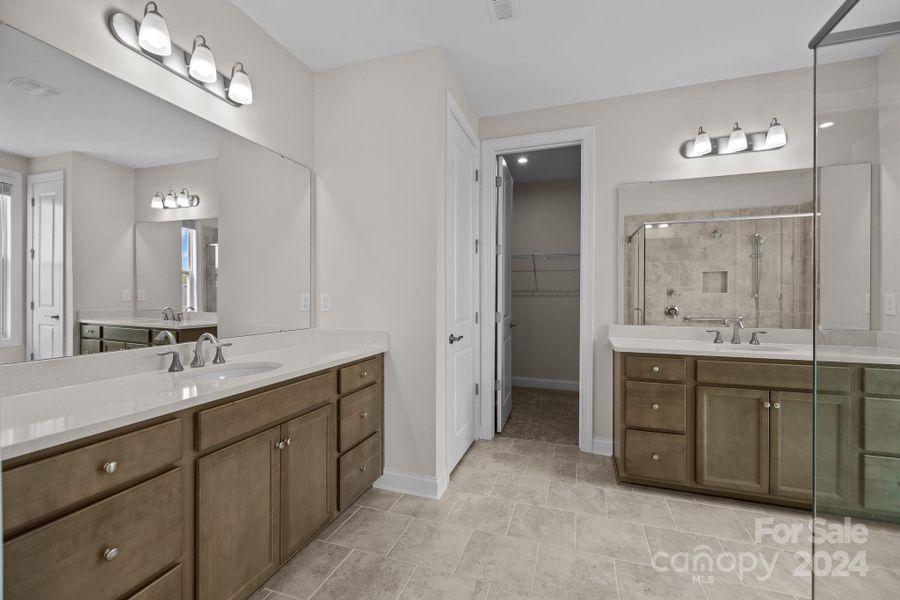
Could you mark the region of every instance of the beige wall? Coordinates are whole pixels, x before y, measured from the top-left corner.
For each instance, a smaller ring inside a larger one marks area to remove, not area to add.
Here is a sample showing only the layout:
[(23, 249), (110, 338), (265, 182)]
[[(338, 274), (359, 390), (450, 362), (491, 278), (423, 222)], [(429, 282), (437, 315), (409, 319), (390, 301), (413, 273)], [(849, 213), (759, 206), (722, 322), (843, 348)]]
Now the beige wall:
[(121, 45), (108, 31), (106, 19), (109, 13), (118, 10), (139, 18), (143, 13), (145, 0), (84, 0), (64, 2), (57, 0), (0, 0), (0, 16), (4, 22), (149, 92), (223, 127), (309, 165), (314, 159), (313, 145), (312, 72), (227, 0), (194, 0), (162, 3), (160, 9), (167, 22), (173, 41), (188, 50), (196, 33), (204, 34), (214, 52), (220, 70), (229, 69), (235, 61), (242, 61), (252, 80), (254, 91), (254, 104), (240, 108), (232, 107), (188, 82), (184, 81)]
[[(790, 169), (809, 168), (812, 164), (812, 69), (804, 69), (718, 82), (669, 90), (486, 118), (480, 120), (481, 138), (486, 139), (583, 126), (595, 126), (597, 137), (595, 172), (596, 190), (593, 230), (595, 253), (593, 305), (595, 352), (594, 365), (594, 438), (612, 438), (612, 352), (607, 342), (608, 325), (617, 322), (617, 226), (616, 187), (625, 182), (689, 178)], [(787, 127), (789, 142), (783, 150), (685, 161), (678, 152), (681, 143), (692, 136), (701, 123), (711, 134), (726, 135), (733, 121), (738, 120), (749, 131), (764, 130), (774, 115)]]
[(182, 292), (181, 281), (181, 221), (135, 223), (135, 289), (144, 291), (144, 302), (135, 299), (138, 310), (161, 310), (166, 306), (171, 307), (178, 311), (182, 310), (181, 301)]
[(880, 220), (880, 286), (879, 290), (873, 289), (873, 320), (882, 330), (900, 332), (900, 317), (884, 315), (884, 294), (900, 294), (900, 236), (897, 226), (900, 221), (900, 42), (896, 42), (881, 54), (877, 59), (878, 75), (878, 145), (879, 155), (875, 161), (880, 183), (880, 212), (873, 212), (876, 221)]
[[(577, 383), (579, 368), (579, 298), (577, 293), (567, 296), (537, 296), (512, 294), (512, 318), (517, 324), (512, 335), (513, 358), (512, 363), (513, 377), (542, 379)], [(580, 253), (580, 179), (514, 184), (513, 209), (510, 236), (511, 251), (514, 255), (538, 253)]]
[[(20, 232), (20, 255), (24, 260), (27, 243), (26, 234), (27, 211), (26, 213), (25, 189), (27, 185), (28, 165), (28, 159), (20, 156), (0, 152), (0, 168), (17, 173), (21, 176), (21, 189), (17, 190), (21, 207), (22, 226)], [(25, 300), (25, 283), (26, 271), (24, 266), (21, 271), (21, 279), (20, 283), (22, 292), (19, 301), (23, 303), (21, 313), (22, 345), (0, 347), (0, 364), (25, 360), (25, 327), (26, 313), (24, 304)]]
[(391, 335), (391, 350), (386, 362), (386, 469), (395, 472), (435, 478), (443, 467), (443, 344), (436, 343), (445, 328), (438, 316), (443, 314), (444, 177), (445, 93), (449, 88), (460, 103), (466, 102), (439, 49), (430, 49), (317, 73), (315, 99), (317, 187), (317, 262), (318, 289), (331, 295), (333, 311), (320, 314), (319, 324), (325, 327), (352, 327), (386, 329)]
[[(220, 197), (217, 159), (207, 159), (181, 163), (137, 169), (135, 173), (135, 203), (134, 210), (136, 222), (178, 221), (195, 219), (218, 218)], [(174, 210), (160, 210), (151, 208), (150, 203), (153, 196), (157, 191), (166, 194), (171, 188), (177, 192), (186, 187), (200, 198), (200, 203), (197, 207)]]

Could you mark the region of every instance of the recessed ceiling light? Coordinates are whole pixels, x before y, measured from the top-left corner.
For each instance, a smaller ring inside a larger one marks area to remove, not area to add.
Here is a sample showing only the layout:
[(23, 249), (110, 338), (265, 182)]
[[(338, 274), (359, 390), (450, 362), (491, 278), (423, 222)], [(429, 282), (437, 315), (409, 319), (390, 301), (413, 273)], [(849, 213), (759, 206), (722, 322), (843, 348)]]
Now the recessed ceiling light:
[(517, 160), (518, 164), (520, 164), (524, 165), (524, 164), (528, 163), (528, 158), (523, 156), (524, 157), (519, 157)]
[(835, 123), (832, 121), (825, 121), (827, 122), (820, 123), (819, 126), (820, 129), (824, 129), (832, 127)]

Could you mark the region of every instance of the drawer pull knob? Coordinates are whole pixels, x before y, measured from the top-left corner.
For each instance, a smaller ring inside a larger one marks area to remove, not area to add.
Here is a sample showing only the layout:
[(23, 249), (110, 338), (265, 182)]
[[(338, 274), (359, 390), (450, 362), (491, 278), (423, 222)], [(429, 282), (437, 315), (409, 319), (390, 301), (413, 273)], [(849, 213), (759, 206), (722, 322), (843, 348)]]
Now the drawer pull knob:
[(660, 406), (658, 403), (653, 403), (651, 406), (652, 409), (655, 410), (659, 410)]
[(660, 367), (658, 366), (653, 366), (652, 369), (651, 369), (653, 373), (659, 373), (660, 371)]
[(363, 465), (359, 467), (360, 472), (364, 472), (367, 471), (368, 467), (367, 465)]
[(118, 557), (120, 552), (118, 548), (113, 547), (106, 549), (103, 553), (103, 558), (107, 561), (113, 561)]
[(289, 437), (285, 439), (284, 442), (286, 446), (290, 446), (292, 442), (292, 438), (290, 437)]
[(771, 403), (769, 401), (765, 401), (763, 404), (763, 407), (768, 409), (769, 408), (771, 407)]
[(362, 411), (360, 414), (360, 418), (364, 419), (367, 418), (368, 414), (368, 412), (366, 411)]
[(651, 457), (654, 461), (659, 461), (660, 457), (661, 456), (657, 453), (653, 453)]
[(360, 373), (360, 378), (364, 378), (368, 377), (369, 373), (368, 371), (364, 371)]
[(774, 409), (779, 409), (781, 408), (781, 404), (778, 402), (774, 403)]
[(280, 450), (285, 448), (286, 446), (286, 444), (284, 440), (282, 440), (275, 443), (275, 447)]
[(112, 474), (116, 472), (118, 468), (118, 465), (117, 461), (111, 461), (105, 463), (102, 467), (103, 471), (108, 474)]

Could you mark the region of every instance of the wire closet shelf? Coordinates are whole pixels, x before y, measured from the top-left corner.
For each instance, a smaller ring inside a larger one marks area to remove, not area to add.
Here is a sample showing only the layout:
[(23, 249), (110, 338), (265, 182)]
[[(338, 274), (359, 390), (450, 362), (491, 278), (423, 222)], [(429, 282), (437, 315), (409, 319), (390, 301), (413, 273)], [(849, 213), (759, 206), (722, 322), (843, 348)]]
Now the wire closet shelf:
[(513, 296), (578, 296), (580, 289), (580, 255), (576, 253), (531, 253), (529, 254), (516, 254), (511, 257), (512, 265), (512, 286), (511, 291)]

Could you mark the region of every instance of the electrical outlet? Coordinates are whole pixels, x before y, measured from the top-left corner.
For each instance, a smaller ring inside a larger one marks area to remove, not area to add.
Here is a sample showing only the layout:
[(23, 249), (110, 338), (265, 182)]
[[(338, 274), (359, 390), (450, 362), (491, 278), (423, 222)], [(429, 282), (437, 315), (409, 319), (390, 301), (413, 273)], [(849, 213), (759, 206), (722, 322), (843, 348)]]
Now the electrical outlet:
[(331, 299), (329, 293), (321, 293), (320, 298), (320, 310), (323, 312), (331, 312)]
[(302, 296), (302, 312), (309, 312), (311, 309), (311, 298), (309, 293), (303, 293)]
[(145, 300), (145, 290), (140, 289), (138, 290), (137, 291), (137, 301), (140, 302), (144, 302)]
[(130, 302), (131, 300), (131, 291), (127, 289), (123, 289), (121, 292), (121, 301), (124, 302)]
[(894, 293), (886, 293), (885, 296), (885, 303), (884, 312), (885, 316), (897, 316), (897, 295)]

